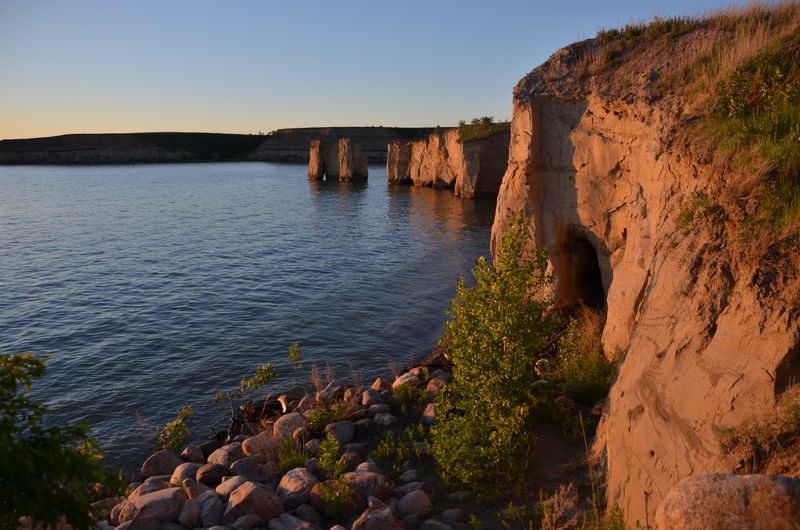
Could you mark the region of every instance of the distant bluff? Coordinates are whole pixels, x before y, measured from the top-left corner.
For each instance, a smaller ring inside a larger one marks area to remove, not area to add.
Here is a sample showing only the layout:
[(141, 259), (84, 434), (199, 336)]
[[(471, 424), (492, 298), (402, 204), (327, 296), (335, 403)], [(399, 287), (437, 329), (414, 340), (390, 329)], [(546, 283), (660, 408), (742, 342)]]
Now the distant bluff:
[(596, 449), (606, 461), (608, 504), (622, 507), (628, 527), (652, 525), (657, 508), (669, 490), (685, 477), (712, 472), (763, 472), (771, 470), (755, 458), (738, 458), (728, 450), (731, 432), (780, 413), (800, 378), (800, 140), (797, 113), (800, 103), (800, 3), (768, 8), (761, 6), (723, 13), (704, 20), (684, 19), (663, 20), (600, 33), (598, 37), (563, 48), (521, 80), (514, 91), (509, 163), (499, 193), (492, 238), (494, 249), (506, 229), (509, 210), (523, 210), (530, 219), (535, 245), (549, 248), (549, 268), (559, 277), (554, 293), (562, 306), (582, 302), (608, 309), (603, 338), (606, 355), (621, 354), (620, 373), (610, 393), (610, 408), (599, 431)]
[(322, 127), (318, 128), (280, 129), (266, 135), (242, 135), (234, 134), (169, 132), (141, 133), (75, 134), (41, 138), (0, 140), (0, 164), (96, 164), (230, 161), (253, 160), (257, 161), (307, 163), (310, 143), (316, 139), (326, 142), (334, 142), (341, 138), (350, 138), (361, 145), (370, 163), (385, 163), (387, 144), (394, 141), (424, 139), (434, 128), (354, 127)]

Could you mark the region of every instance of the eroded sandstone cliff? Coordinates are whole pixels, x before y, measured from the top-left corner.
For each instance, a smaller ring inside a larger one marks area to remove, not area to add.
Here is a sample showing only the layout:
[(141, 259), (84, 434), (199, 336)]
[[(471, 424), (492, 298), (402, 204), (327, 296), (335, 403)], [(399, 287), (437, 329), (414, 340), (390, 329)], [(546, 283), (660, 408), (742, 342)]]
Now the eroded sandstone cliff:
[(464, 140), (458, 128), (434, 131), (426, 140), (391, 142), (388, 147), (387, 164), (387, 177), (389, 184), (408, 184), (453, 190), (456, 195), (463, 198), (473, 198), (477, 196), (496, 196), (503, 175), (507, 167), (510, 132), (506, 130), (474, 140)]
[[(535, 245), (549, 248), (549, 267), (558, 277), (554, 295), (562, 306), (583, 302), (608, 309), (603, 338), (606, 355), (621, 354), (620, 373), (611, 391), (609, 411), (602, 424), (597, 450), (606, 455), (608, 504), (621, 506), (628, 526), (652, 524), (655, 511), (670, 488), (686, 477), (709, 472), (728, 472), (737, 468), (722, 448), (726, 430), (774, 409), (779, 398), (800, 377), (800, 284), (795, 241), (782, 237), (768, 243), (747, 241), (741, 234), (741, 175), (716, 162), (714, 151), (687, 132), (697, 118), (692, 101), (659, 83), (686, 64), (686, 57), (728, 42), (725, 32), (704, 27), (667, 39), (654, 38), (614, 62), (592, 69), (604, 50), (599, 38), (564, 48), (520, 81), (514, 92), (509, 164), (499, 191), (492, 241), (494, 249), (505, 228), (509, 210), (524, 210), (530, 218)], [(677, 219), (698, 191), (711, 198), (707, 211), (684, 226)]]
[(353, 142), (348, 138), (343, 138), (334, 143), (325, 143), (315, 139), (310, 143), (308, 180), (320, 180), (357, 181), (365, 181), (368, 177), (368, 168), (367, 159), (359, 144)]

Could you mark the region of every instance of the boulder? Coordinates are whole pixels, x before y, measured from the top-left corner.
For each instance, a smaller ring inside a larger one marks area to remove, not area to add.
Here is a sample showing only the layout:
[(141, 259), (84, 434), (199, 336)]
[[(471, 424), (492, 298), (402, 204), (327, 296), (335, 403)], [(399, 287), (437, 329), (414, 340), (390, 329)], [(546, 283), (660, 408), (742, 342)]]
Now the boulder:
[(178, 516), (178, 522), (183, 526), (187, 528), (196, 528), (202, 523), (201, 516), (201, 508), (198, 502), (193, 499), (187, 499), (182, 506)]
[(304, 448), (304, 455), (311, 457), (316, 456), (323, 440), (317, 439), (319, 438), (314, 438), (305, 443)]
[(345, 387), (337, 384), (337, 381), (332, 381), (323, 389), (316, 393), (316, 402), (319, 404), (328, 404), (342, 399), (344, 394)]
[(394, 492), (394, 495), (401, 498), (410, 492), (417, 490), (421, 490), (425, 492), (429, 497), (433, 496), (435, 492), (434, 486), (430, 482), (425, 482), (415, 481), (397, 487)]
[[(321, 527), (323, 524), (323, 519), (319, 512), (310, 505), (308, 504), (301, 504), (295, 511), (295, 515), (299, 518), (316, 526)], [(312, 490), (313, 493), (313, 487)]]
[(222, 481), (215, 489), (215, 493), (220, 496), (223, 500), (227, 501), (231, 494), (241, 485), (249, 480), (243, 476), (234, 476)]
[(656, 527), (661, 530), (681, 529), (686, 530), (730, 530), (736, 528), (746, 528), (752, 530), (763, 530), (783, 528), (793, 528), (800, 519), (800, 480), (785, 476), (761, 475), (708, 474), (687, 478), (671, 489), (666, 495), (656, 514)]
[(349, 421), (339, 421), (326, 425), (325, 430), (325, 434), (332, 434), (340, 444), (345, 444), (349, 442), (353, 439), (355, 432), (355, 427), (353, 423)]
[(195, 478), (197, 481), (208, 486), (214, 487), (221, 482), (222, 477), (227, 474), (227, 467), (217, 463), (208, 463), (198, 468)]
[(377, 391), (386, 390), (391, 389), (392, 385), (384, 379), (379, 377), (373, 382), (370, 388)]
[(447, 382), (444, 378), (438, 377), (433, 377), (428, 383), (426, 387), (426, 391), (432, 393), (437, 393), (445, 386)]
[(178, 466), (183, 463), (183, 459), (172, 450), (161, 450), (154, 453), (146, 459), (141, 469), (141, 475), (145, 478), (160, 475), (171, 475)]
[(465, 519), (466, 515), (464, 510), (459, 508), (452, 508), (442, 511), (440, 515), (443, 520), (448, 522), (457, 523)]
[(193, 445), (189, 445), (183, 449), (183, 451), (179, 454), (184, 461), (192, 463), (203, 464), (206, 462), (206, 457), (203, 453), (199, 446)]
[(355, 467), (355, 472), (371, 472), (375, 473), (382, 474), (382, 472), (376, 463), (372, 460), (366, 460)]
[(186, 492), (179, 488), (169, 488), (139, 496), (133, 502), (137, 511), (136, 518), (154, 517), (160, 521), (173, 521), (177, 520), (179, 514), (183, 503), (187, 498)]
[(147, 516), (149, 517), (138, 517), (135, 519), (130, 520), (119, 525), (115, 530), (161, 530), (162, 524), (157, 517)]
[(428, 519), (422, 522), (423, 523), (419, 526), (420, 530), (453, 530), (453, 526), (445, 522), (438, 519), (432, 518), (433, 519)]
[(190, 499), (196, 498), (206, 491), (210, 491), (209, 486), (192, 479), (185, 479), (181, 484), (182, 487), (187, 494)]
[(230, 473), (234, 475), (241, 475), (254, 482), (266, 482), (268, 479), (267, 471), (261, 463), (261, 457), (256, 455), (239, 459), (230, 466)]
[(373, 422), (377, 425), (384, 427), (389, 427), (397, 422), (397, 418), (393, 415), (389, 413), (377, 413), (373, 418)]
[(318, 480), (309, 470), (304, 467), (298, 467), (287, 472), (282, 478), (278, 486), (277, 491), (280, 496), (283, 500), (285, 508), (291, 510), (309, 501), (309, 495), (312, 489)]
[(423, 516), (430, 512), (432, 508), (432, 504), (428, 497), (423, 490), (419, 489), (410, 492), (401, 498), (397, 504), (399, 512), (404, 515), (410, 515)]
[(169, 488), (169, 482), (162, 480), (146, 482), (136, 487), (128, 496), (128, 500), (132, 501), (140, 496), (164, 489)]
[(408, 483), (413, 482), (417, 480), (417, 471), (413, 469), (408, 469), (398, 476), (399, 480), (404, 483)]
[(205, 527), (209, 527), (221, 524), (225, 508), (225, 504), (220, 497), (213, 492), (209, 491), (198, 497), (197, 501), (201, 508), (201, 525)]
[(189, 462), (186, 462), (176, 467), (169, 481), (170, 484), (181, 485), (185, 479), (194, 479), (198, 470), (201, 466), (201, 464)]
[(368, 407), (373, 405), (380, 404), (384, 401), (379, 391), (371, 388), (366, 390), (362, 393), (362, 397), (361, 402), (363, 406)]
[(201, 451), (203, 455), (203, 461), (205, 462), (208, 457), (217, 449), (222, 446), (221, 442), (215, 439), (211, 440), (207, 440), (196, 445)]
[(397, 517), (397, 516), (390, 506), (384, 506), (383, 507), (367, 508), (353, 524), (350, 530), (404, 530), (403, 524)]
[(295, 430), (306, 427), (308, 420), (303, 414), (296, 412), (292, 412), (281, 416), (275, 423), (273, 427), (273, 436), (279, 441), (286, 437), (291, 435)]
[(392, 388), (395, 389), (402, 385), (410, 385), (416, 387), (421, 387), (422, 383), (419, 377), (409, 372), (400, 375), (396, 379), (392, 384)]
[(368, 413), (373, 416), (380, 413), (388, 413), (392, 408), (387, 404), (383, 403), (379, 404), (373, 405), (368, 408)]
[(268, 524), (268, 530), (319, 530), (315, 525), (287, 513), (284, 513), (279, 516), (271, 519)]
[(260, 455), (266, 460), (278, 460), (279, 440), (275, 438), (270, 434), (266, 433), (261, 434), (247, 438), (242, 444), (242, 448), (245, 455), (250, 456)]
[(223, 517), (224, 524), (232, 524), (240, 517), (247, 514), (252, 513), (257, 515), (263, 519), (268, 520), (279, 515), (284, 512), (284, 506), (283, 502), (276, 492), (265, 486), (259, 485), (253, 482), (246, 482), (234, 491), (231, 495)]
[(234, 522), (231, 526), (233, 530), (259, 530), (264, 527), (264, 523), (263, 519), (258, 516), (254, 514), (248, 514), (242, 516)]
[(364, 498), (375, 497), (381, 500), (385, 500), (392, 496), (394, 488), (392, 482), (382, 474), (366, 471), (364, 472), (349, 472), (344, 474), (342, 478), (354, 491)]
[(232, 442), (214, 451), (208, 458), (208, 463), (213, 463), (221, 465), (227, 469), (235, 462), (245, 457), (246, 456), (242, 448), (242, 442)]
[(427, 425), (432, 425), (436, 423), (436, 415), (437, 403), (429, 403), (425, 408), (422, 414), (422, 421)]

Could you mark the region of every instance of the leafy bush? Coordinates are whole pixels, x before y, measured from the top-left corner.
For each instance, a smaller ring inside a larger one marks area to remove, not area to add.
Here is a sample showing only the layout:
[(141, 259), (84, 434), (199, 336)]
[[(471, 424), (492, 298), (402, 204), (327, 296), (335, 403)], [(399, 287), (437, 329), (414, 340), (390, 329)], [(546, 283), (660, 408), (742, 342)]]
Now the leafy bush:
[(438, 396), (437, 424), (432, 428), (433, 440), (432, 451), (444, 480), (474, 489), (488, 488), (494, 478), (515, 481), (525, 475), (525, 455), (533, 439), (529, 432), (533, 401), (530, 385), (535, 379), (535, 355), (546, 343), (557, 323), (551, 315), (552, 300), (539, 295), (552, 279), (545, 272), (545, 252), (530, 248), (528, 220), (518, 211), (510, 216), (508, 229), (501, 240), (494, 266), (481, 257), (473, 268), (474, 285), (468, 286), (463, 278), (459, 281), (455, 298), (451, 301), (446, 329), (447, 357), (453, 364), (453, 380), (448, 391)]
[(320, 434), (329, 423), (346, 420), (351, 416), (350, 406), (346, 403), (342, 401), (336, 401), (332, 403), (321, 405), (309, 411), (306, 415), (308, 422), (308, 427), (311, 432)]
[(301, 443), (290, 436), (288, 436), (281, 440), (279, 447), (278, 464), (282, 474), (297, 467), (304, 467), (306, 460)]
[(353, 504), (354, 492), (347, 483), (340, 479), (336, 479), (328, 485), (324, 483), (319, 483), (319, 489), (320, 497), (323, 503), (325, 517), (336, 520), (340, 518), (344, 515), (347, 508)]
[(187, 438), (192, 432), (189, 425), (193, 414), (193, 410), (191, 406), (186, 406), (179, 409), (177, 417), (169, 422), (162, 428), (156, 429), (156, 436), (159, 446), (164, 449), (174, 449), (186, 444)]
[(330, 478), (339, 478), (343, 473), (347, 464), (345, 460), (340, 455), (340, 444), (333, 434), (329, 433), (320, 445), (318, 453), (318, 461), (320, 465), (325, 471)]
[(427, 442), (428, 436), (424, 426), (416, 424), (410, 426), (398, 435), (388, 430), (378, 441), (376, 447), (371, 454), (371, 458), (383, 469), (396, 476), (402, 473), (402, 462), (409, 460), (418, 460), (423, 456), (418, 444)]
[(400, 407), (401, 415), (406, 416), (413, 412), (420, 412), (422, 406), (425, 400), (426, 391), (410, 384), (403, 384), (393, 388), (393, 397)]
[(258, 367), (251, 377), (241, 377), (239, 387), (233, 391), (223, 392), (216, 392), (215, 397), (215, 403), (226, 402), (233, 420), (237, 415), (237, 406), (241, 401), (252, 398), (253, 393), (267, 385), (279, 375), (270, 362), (266, 363)]
[(99, 464), (100, 452), (86, 424), (66, 424), (47, 428), (42, 425), (47, 411), (45, 406), (27, 397), (33, 380), (42, 376), (45, 370), (45, 362), (31, 354), (0, 355), (0, 528), (16, 528), (18, 519), (23, 516), (30, 516), (33, 520), (54, 527), (61, 516), (77, 530), (94, 527), (92, 500), (101, 495), (122, 490), (121, 481), (110, 471)]

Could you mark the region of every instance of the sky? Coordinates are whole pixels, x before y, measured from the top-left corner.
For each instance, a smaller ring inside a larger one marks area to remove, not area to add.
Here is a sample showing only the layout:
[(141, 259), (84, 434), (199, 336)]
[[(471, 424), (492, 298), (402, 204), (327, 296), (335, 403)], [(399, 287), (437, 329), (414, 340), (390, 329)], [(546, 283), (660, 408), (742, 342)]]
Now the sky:
[(574, 41), (592, 37), (600, 29), (672, 15), (698, 14), (744, 2), (712, 0), (536, 1), (508, 0), (400, 0), (282, 1), (126, 0), (0, 0), (0, 138), (21, 138), (85, 132), (189, 131), (255, 133), (287, 127), (364, 125), (407, 126), (455, 125), (459, 120), (486, 115), (501, 119), (511, 118), (511, 90), (518, 80), (559, 48)]

